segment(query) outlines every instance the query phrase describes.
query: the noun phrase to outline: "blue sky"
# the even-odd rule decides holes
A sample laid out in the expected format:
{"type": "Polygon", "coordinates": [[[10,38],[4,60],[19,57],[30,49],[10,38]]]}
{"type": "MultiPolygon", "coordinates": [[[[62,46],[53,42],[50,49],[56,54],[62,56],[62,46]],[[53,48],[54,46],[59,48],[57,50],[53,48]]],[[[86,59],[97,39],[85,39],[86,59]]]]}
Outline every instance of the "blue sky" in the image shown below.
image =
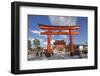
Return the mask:
{"type": "MultiPolygon", "coordinates": [[[[40,31],[44,31],[45,30],[41,30],[38,26],[38,24],[40,24],[53,25],[51,26],[56,25],[62,26],[65,25],[63,26],[67,25],[65,26],[70,25],[79,25],[80,27],[79,31],[78,29],[77,31],[81,34],[75,35],[73,35],[73,40],[74,44],[83,44],[87,42],[88,38],[87,39],[88,35],[87,37],[88,31],[87,33],[88,29],[88,18],[86,17],[82,17],[68,16],[56,16],[42,15],[28,15],[28,39],[30,40],[34,40],[35,38],[40,40],[40,44],[41,46],[45,46],[47,43],[47,36],[45,35],[40,35],[40,31]]],[[[69,35],[53,35],[52,34],[51,39],[52,37],[51,44],[55,41],[53,40],[63,39],[67,42],[65,43],[69,43],[69,35]]]]}

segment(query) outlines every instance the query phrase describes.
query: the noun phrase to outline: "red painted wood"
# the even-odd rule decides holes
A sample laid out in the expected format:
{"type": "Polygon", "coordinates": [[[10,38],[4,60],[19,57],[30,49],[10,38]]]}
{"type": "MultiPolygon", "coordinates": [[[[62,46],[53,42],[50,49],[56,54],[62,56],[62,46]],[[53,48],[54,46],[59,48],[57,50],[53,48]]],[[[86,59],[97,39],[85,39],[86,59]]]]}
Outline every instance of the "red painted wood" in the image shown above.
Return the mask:
{"type": "Polygon", "coordinates": [[[52,26],[44,25],[40,24],[39,27],[40,28],[44,30],[49,30],[47,29],[56,30],[77,30],[81,27],[77,25],[76,27],[76,25],[70,26],[52,26]]]}
{"type": "Polygon", "coordinates": [[[73,43],[72,32],[71,31],[73,30],[69,30],[70,35],[69,33],[70,37],[70,49],[71,53],[74,53],[73,43]]]}
{"type": "MultiPolygon", "coordinates": [[[[50,32],[51,35],[69,35],[71,33],[67,32],[50,32]]],[[[80,33],[78,32],[72,31],[74,32],[71,32],[72,35],[76,35],[80,33]]],[[[41,32],[40,34],[44,35],[48,35],[49,32],[41,32]]]]}
{"type": "Polygon", "coordinates": [[[51,30],[48,30],[47,38],[48,36],[47,43],[47,53],[51,54],[49,53],[51,53],[51,42],[50,44],[51,38],[51,33],[50,35],[51,30]]]}

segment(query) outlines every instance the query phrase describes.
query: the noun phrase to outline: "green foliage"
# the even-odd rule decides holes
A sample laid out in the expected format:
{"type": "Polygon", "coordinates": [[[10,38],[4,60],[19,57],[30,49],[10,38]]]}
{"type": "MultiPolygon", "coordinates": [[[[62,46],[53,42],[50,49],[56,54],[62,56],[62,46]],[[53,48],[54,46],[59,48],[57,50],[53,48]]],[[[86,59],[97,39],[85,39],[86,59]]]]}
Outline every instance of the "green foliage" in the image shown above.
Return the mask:
{"type": "Polygon", "coordinates": [[[66,48],[68,48],[69,50],[70,46],[70,44],[69,42],[67,46],[66,44],[66,48]]]}
{"type": "Polygon", "coordinates": [[[78,49],[78,45],[74,44],[74,48],[77,49],[78,49]]]}
{"type": "Polygon", "coordinates": [[[40,41],[38,39],[34,39],[33,41],[33,45],[38,46],[40,45],[40,41]]]}
{"type": "Polygon", "coordinates": [[[28,48],[30,51],[31,47],[31,42],[32,41],[28,40],[28,48]]]}
{"type": "Polygon", "coordinates": [[[28,46],[31,46],[31,42],[32,41],[28,40],[28,46]]]}
{"type": "MultiPolygon", "coordinates": [[[[76,49],[78,49],[78,45],[77,44],[73,44],[73,47],[76,49]]],[[[66,48],[68,48],[69,50],[70,46],[70,42],[67,46],[66,44],[66,48]]]]}

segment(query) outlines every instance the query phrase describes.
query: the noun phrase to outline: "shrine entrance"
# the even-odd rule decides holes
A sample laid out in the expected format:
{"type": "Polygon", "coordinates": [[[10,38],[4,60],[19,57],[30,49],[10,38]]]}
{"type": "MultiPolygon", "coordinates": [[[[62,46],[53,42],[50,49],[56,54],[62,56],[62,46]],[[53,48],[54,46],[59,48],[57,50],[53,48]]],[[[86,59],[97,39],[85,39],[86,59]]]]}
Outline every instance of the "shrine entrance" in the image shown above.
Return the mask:
{"type": "Polygon", "coordinates": [[[70,55],[72,56],[74,54],[73,41],[73,37],[71,36],[76,35],[78,35],[80,33],[74,30],[77,30],[81,27],[77,26],[53,26],[41,24],[39,24],[39,28],[43,30],[47,30],[44,32],[39,33],[42,35],[47,35],[47,54],[50,55],[52,51],[51,50],[51,42],[50,44],[51,39],[51,35],[69,35],[70,39],[70,55]],[[57,32],[52,30],[59,30],[57,32]],[[63,31],[63,30],[67,30],[68,31],[63,31]]]}

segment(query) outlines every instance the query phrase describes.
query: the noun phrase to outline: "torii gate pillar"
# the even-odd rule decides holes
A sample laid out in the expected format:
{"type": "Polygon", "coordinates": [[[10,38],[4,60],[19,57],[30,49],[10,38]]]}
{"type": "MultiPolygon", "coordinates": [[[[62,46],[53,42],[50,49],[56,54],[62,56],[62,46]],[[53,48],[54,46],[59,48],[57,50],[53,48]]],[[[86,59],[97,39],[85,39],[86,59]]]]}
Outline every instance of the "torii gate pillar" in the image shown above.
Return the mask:
{"type": "Polygon", "coordinates": [[[51,30],[48,30],[48,33],[47,38],[48,36],[47,41],[47,53],[48,55],[46,56],[50,56],[51,52],[51,41],[50,43],[51,39],[51,30]]]}
{"type": "Polygon", "coordinates": [[[71,50],[70,54],[72,57],[74,53],[73,44],[72,32],[70,29],[69,31],[70,35],[69,33],[70,39],[70,52],[71,50]]]}

